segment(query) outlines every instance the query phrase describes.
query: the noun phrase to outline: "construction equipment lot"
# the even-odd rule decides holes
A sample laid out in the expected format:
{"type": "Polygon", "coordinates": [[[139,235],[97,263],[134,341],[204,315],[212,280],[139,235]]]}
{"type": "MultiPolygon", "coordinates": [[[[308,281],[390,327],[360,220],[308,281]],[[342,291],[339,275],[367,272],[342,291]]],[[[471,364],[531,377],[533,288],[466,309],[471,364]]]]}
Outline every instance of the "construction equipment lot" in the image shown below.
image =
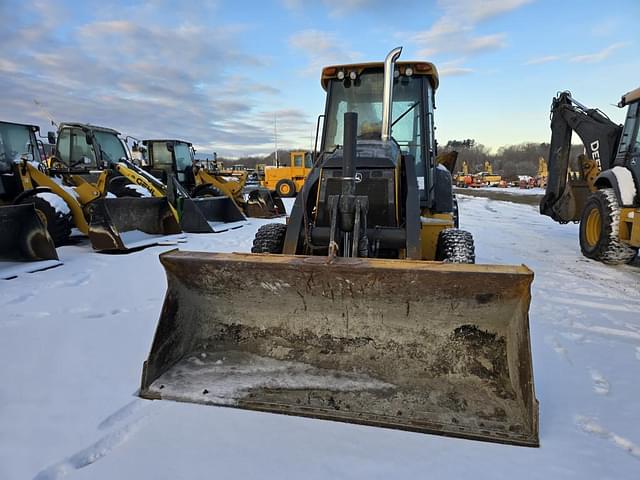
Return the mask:
{"type": "MultiPolygon", "coordinates": [[[[534,271],[530,323],[536,394],[540,404],[540,448],[523,448],[349,424],[184,403],[149,401],[136,397],[140,381],[140,367],[148,352],[167,284],[157,255],[176,246],[153,247],[124,256],[96,254],[82,244],[57,249],[64,266],[23,276],[0,285],[0,378],[0,478],[177,478],[186,477],[247,478],[414,478],[635,478],[640,464],[640,439],[637,428],[640,411],[640,368],[640,273],[635,266],[609,266],[584,258],[576,246],[578,225],[560,225],[538,214],[537,206],[466,196],[460,193],[461,227],[471,231],[477,239],[476,255],[478,264],[526,264],[534,271]]],[[[248,252],[256,230],[270,220],[252,219],[240,229],[216,234],[188,235],[178,248],[195,251],[248,252]]],[[[289,211],[293,200],[284,199],[289,211]]]]}

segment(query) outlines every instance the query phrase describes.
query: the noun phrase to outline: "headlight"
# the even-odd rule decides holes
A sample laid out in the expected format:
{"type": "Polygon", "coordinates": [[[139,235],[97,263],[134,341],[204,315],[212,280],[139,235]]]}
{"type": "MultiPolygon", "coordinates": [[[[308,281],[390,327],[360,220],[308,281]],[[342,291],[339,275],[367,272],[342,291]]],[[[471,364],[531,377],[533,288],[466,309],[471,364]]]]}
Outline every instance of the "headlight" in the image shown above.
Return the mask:
{"type": "Polygon", "coordinates": [[[412,76],[413,73],[413,69],[411,67],[407,67],[405,70],[405,75],[409,77],[412,76]]]}
{"type": "Polygon", "coordinates": [[[337,77],[339,80],[343,80],[345,78],[345,74],[344,71],[340,71],[337,73],[337,77]]]}
{"type": "Polygon", "coordinates": [[[351,71],[349,74],[349,78],[352,80],[356,80],[357,76],[357,73],[355,71],[351,71]]]}

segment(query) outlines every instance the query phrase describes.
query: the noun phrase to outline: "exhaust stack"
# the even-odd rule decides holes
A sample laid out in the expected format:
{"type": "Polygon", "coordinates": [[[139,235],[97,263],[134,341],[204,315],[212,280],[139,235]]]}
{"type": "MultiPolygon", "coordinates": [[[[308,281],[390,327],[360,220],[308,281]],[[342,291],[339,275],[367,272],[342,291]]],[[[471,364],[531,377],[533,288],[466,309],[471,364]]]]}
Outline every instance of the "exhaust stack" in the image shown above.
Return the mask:
{"type": "Polygon", "coordinates": [[[391,137],[392,111],[393,93],[393,79],[396,61],[399,57],[402,51],[402,47],[395,47],[386,57],[384,63],[384,77],[383,92],[382,119],[381,140],[385,142],[389,141],[391,137]]]}

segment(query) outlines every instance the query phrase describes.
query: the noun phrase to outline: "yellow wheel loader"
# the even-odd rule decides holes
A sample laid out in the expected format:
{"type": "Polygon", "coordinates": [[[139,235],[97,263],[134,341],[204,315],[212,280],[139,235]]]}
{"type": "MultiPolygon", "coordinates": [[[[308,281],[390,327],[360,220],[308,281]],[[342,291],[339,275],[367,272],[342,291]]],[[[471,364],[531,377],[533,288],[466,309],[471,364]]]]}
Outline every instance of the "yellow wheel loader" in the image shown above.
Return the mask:
{"type": "Polygon", "coordinates": [[[640,87],[622,96],[618,108],[628,107],[624,126],[611,121],[601,110],[589,108],[574,99],[568,91],[561,92],[552,100],[551,115],[551,126],[552,134],[548,164],[548,176],[545,194],[541,201],[540,212],[560,223],[580,222],[579,239],[581,250],[584,256],[608,264],[622,264],[631,262],[637,255],[640,248],[640,129],[640,87]],[[570,154],[571,138],[574,130],[584,144],[587,155],[579,155],[580,172],[572,174],[570,170],[570,154]]]}
{"type": "Polygon", "coordinates": [[[40,130],[37,126],[5,122],[0,122],[0,279],[14,278],[22,273],[29,273],[54,267],[61,264],[58,257],[53,239],[47,229],[47,223],[56,221],[58,213],[44,198],[38,197],[22,205],[20,195],[23,191],[23,184],[19,179],[18,165],[42,159],[36,134],[40,130]]]}
{"type": "Polygon", "coordinates": [[[264,178],[262,182],[263,186],[282,197],[294,197],[302,188],[306,178],[310,171],[312,166],[312,157],[311,152],[305,151],[292,151],[289,155],[289,165],[266,166],[264,169],[264,178]]]}
{"type": "MultiPolygon", "coordinates": [[[[215,168],[211,169],[205,165],[195,160],[195,152],[191,143],[179,140],[142,140],[146,155],[144,168],[151,172],[155,177],[162,179],[166,183],[169,176],[173,174],[190,195],[195,198],[228,197],[247,217],[260,218],[272,218],[286,215],[284,204],[278,194],[270,193],[267,189],[258,187],[249,189],[246,200],[244,194],[248,176],[248,171],[236,171],[229,175],[223,174],[215,168]]],[[[236,210],[233,206],[229,205],[229,209],[236,210]]]]}
{"type": "Polygon", "coordinates": [[[451,173],[436,161],[433,118],[434,95],[439,79],[434,65],[426,62],[396,62],[402,48],[396,48],[383,62],[325,67],[321,84],[328,94],[320,152],[292,210],[288,224],[269,224],[258,229],[251,254],[170,251],[159,257],[168,277],[168,290],[149,356],[144,364],[140,393],[141,397],[235,407],[528,446],[538,446],[538,404],[534,392],[528,318],[532,272],[524,266],[475,265],[472,234],[455,228],[451,173]]]}
{"type": "Polygon", "coordinates": [[[113,169],[133,184],[142,188],[154,198],[167,198],[169,202],[169,207],[175,218],[180,224],[183,231],[193,233],[217,233],[241,227],[246,223],[246,218],[230,197],[222,196],[203,198],[192,198],[184,189],[172,174],[168,174],[168,185],[166,185],[153,175],[134,164],[128,160],[123,158],[120,162],[112,164],[113,169]]]}
{"type": "Polygon", "coordinates": [[[46,220],[48,230],[56,245],[68,242],[72,226],[88,236],[94,249],[100,251],[125,251],[155,244],[166,236],[181,233],[180,227],[173,216],[166,199],[124,197],[116,199],[109,191],[111,172],[106,166],[111,159],[127,153],[116,131],[94,126],[79,124],[60,124],[57,141],[53,132],[49,134],[50,142],[56,143],[55,155],[47,163],[28,161],[14,162],[12,174],[9,181],[13,183],[13,203],[32,203],[46,220]]]}

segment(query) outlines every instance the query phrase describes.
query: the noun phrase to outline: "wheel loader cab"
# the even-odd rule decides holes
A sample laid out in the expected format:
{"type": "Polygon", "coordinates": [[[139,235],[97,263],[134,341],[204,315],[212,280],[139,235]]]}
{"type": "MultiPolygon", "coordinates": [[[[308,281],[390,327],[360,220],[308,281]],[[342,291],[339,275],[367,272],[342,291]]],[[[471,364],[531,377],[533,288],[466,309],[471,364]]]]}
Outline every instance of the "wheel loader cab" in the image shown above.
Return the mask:
{"type": "Polygon", "coordinates": [[[21,178],[20,172],[16,169],[16,165],[26,158],[38,162],[41,158],[35,133],[39,132],[39,126],[19,124],[8,122],[0,122],[0,201],[10,201],[18,195],[21,191],[31,188],[30,184],[25,184],[26,179],[21,178]]]}
{"type": "Polygon", "coordinates": [[[59,161],[68,169],[79,172],[97,170],[107,168],[118,162],[123,158],[130,159],[127,149],[120,137],[118,132],[112,129],[83,124],[67,123],[69,124],[61,124],[58,130],[58,135],[55,152],[55,160],[59,161]]]}
{"type": "Polygon", "coordinates": [[[166,184],[169,175],[175,172],[178,182],[190,191],[195,185],[195,179],[192,170],[194,159],[194,150],[191,143],[179,140],[144,140],[143,144],[147,149],[147,158],[148,164],[146,167],[152,175],[160,179],[166,184]]]}

